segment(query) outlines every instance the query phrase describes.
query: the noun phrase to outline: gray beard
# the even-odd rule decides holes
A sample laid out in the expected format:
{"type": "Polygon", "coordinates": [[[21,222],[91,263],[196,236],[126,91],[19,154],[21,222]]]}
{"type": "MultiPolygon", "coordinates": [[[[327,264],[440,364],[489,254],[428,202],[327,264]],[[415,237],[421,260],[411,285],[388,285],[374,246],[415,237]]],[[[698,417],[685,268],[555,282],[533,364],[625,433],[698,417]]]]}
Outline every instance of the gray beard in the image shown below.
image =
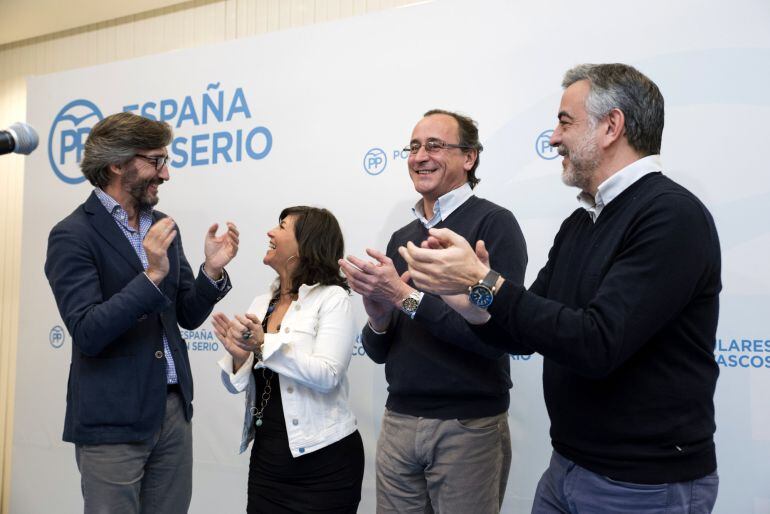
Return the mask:
{"type": "Polygon", "coordinates": [[[158,202],[158,196],[151,197],[148,192],[149,186],[155,183],[160,184],[164,181],[155,178],[142,180],[137,180],[138,173],[135,170],[124,177],[123,184],[126,191],[133,200],[138,210],[148,210],[153,208],[158,202]]]}
{"type": "Polygon", "coordinates": [[[566,185],[577,187],[584,191],[587,190],[594,175],[599,165],[599,158],[597,145],[593,139],[589,137],[579,143],[578,147],[570,153],[562,144],[558,150],[561,155],[569,157],[570,161],[568,167],[563,170],[562,176],[562,180],[566,185]]]}

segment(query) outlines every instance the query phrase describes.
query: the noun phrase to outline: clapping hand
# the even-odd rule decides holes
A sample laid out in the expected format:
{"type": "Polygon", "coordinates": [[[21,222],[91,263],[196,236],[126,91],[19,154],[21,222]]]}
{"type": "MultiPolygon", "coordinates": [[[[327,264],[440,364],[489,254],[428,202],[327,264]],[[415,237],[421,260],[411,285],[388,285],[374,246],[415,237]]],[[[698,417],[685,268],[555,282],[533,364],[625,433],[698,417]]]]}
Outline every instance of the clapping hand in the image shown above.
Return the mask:
{"type": "Polygon", "coordinates": [[[406,261],[413,281],[420,289],[442,295],[457,294],[467,292],[469,286],[477,283],[484,278],[489,270],[488,255],[482,241],[478,243],[476,252],[463,237],[448,229],[429,229],[430,237],[419,247],[410,242],[404,247],[399,247],[399,252],[406,261]],[[486,256],[486,264],[479,258],[478,251],[486,256]]]}
{"type": "Polygon", "coordinates": [[[220,312],[213,314],[212,325],[216,336],[233,358],[233,372],[238,371],[251,354],[260,350],[264,340],[264,334],[260,320],[254,314],[237,315],[232,320],[220,312]]]}
{"type": "Polygon", "coordinates": [[[169,272],[169,261],[167,251],[177,234],[176,226],[173,220],[168,217],[164,217],[153,224],[153,225],[148,231],[142,243],[148,260],[148,266],[146,270],[146,274],[155,285],[159,285],[169,272]]]}
{"type": "Polygon", "coordinates": [[[221,279],[224,267],[235,257],[238,251],[239,241],[239,232],[236,226],[231,222],[226,222],[227,231],[219,236],[215,236],[219,225],[215,223],[209,229],[205,238],[204,251],[205,257],[204,270],[207,275],[214,280],[221,279]]]}
{"type": "Polygon", "coordinates": [[[376,261],[367,261],[351,255],[338,261],[341,268],[346,277],[351,288],[362,296],[365,309],[369,317],[373,328],[380,330],[386,329],[390,319],[390,314],[396,306],[414,290],[407,283],[409,279],[408,271],[399,276],[391,259],[381,252],[368,248],[365,252],[376,261]]]}

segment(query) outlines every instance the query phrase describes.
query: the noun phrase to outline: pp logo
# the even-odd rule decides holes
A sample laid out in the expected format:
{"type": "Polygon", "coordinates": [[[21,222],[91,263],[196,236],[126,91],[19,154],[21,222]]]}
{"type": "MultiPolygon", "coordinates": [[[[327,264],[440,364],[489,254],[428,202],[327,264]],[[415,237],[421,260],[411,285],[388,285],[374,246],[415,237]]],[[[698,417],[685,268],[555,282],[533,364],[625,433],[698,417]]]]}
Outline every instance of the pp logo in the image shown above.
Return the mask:
{"type": "Polygon", "coordinates": [[[538,155],[545,160],[551,160],[557,158],[559,155],[556,147],[552,147],[550,144],[550,139],[554,131],[550,129],[541,133],[537,138],[535,144],[535,148],[538,155]]]}
{"type": "Polygon", "coordinates": [[[96,105],[87,100],[79,99],[69,103],[57,114],[50,131],[48,143],[48,151],[49,161],[54,172],[63,182],[70,184],[77,184],[82,182],[86,179],[80,172],[78,165],[81,161],[85,142],[92,127],[104,117],[96,105]]]}
{"type": "Polygon", "coordinates": [[[53,348],[59,349],[64,344],[65,340],[65,332],[61,326],[55,325],[49,333],[49,342],[53,348]]]}
{"type": "Polygon", "coordinates": [[[363,162],[364,170],[371,175],[377,175],[383,172],[387,165],[387,157],[385,152],[379,148],[372,148],[365,154],[363,162]]]}

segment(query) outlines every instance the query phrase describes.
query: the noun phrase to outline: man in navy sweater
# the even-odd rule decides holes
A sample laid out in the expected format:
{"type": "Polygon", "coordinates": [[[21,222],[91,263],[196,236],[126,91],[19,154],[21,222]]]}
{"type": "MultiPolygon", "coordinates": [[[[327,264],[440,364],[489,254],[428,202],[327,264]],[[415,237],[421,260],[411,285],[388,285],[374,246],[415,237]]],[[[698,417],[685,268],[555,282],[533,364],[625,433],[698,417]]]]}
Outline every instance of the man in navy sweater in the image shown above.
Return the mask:
{"type": "Polygon", "coordinates": [[[720,288],[720,248],[713,219],[702,203],[691,193],[661,174],[659,155],[664,118],[663,99],[656,85],[633,67],[617,64],[577,66],[566,73],[557,126],[550,142],[563,157],[563,182],[579,188],[581,206],[561,224],[546,264],[528,291],[492,270],[499,264],[487,261],[483,246],[474,251],[461,236],[446,230],[433,231],[421,249],[412,244],[400,250],[418,287],[444,295],[444,300],[464,315],[483,339],[512,353],[535,351],[543,355],[543,382],[554,450],[550,465],[539,482],[532,513],[569,512],[711,512],[716,499],[718,484],[713,436],[715,429],[713,397],[719,370],[713,355],[720,288]],[[490,285],[485,303],[466,291],[481,280],[490,285]]]}
{"type": "Polygon", "coordinates": [[[490,259],[516,285],[523,281],[527,257],[523,236],[511,211],[473,195],[472,189],[479,181],[475,174],[482,148],[474,120],[456,113],[437,110],[427,112],[414,129],[407,147],[409,174],[421,198],[413,209],[415,219],[391,235],[386,254],[370,249],[366,251],[375,261],[367,261],[351,256],[339,262],[353,289],[362,295],[369,320],[363,331],[363,347],[376,363],[384,363],[389,394],[377,448],[377,513],[492,513],[500,511],[511,459],[507,414],[511,384],[508,354],[483,342],[459,314],[455,312],[437,296],[419,291],[400,278],[407,266],[396,250],[408,242],[421,243],[431,227],[448,227],[472,241],[488,240],[490,259]]]}

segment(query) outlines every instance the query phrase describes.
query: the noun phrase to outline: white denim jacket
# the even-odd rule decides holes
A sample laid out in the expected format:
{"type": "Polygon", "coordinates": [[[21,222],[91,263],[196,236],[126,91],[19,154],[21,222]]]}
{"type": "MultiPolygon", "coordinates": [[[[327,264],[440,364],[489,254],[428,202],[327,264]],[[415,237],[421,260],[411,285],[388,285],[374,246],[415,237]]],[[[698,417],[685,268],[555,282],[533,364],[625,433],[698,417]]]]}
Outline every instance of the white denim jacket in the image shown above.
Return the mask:
{"type": "MultiPolygon", "coordinates": [[[[353,315],[348,293],[339,286],[323,286],[316,284],[300,286],[298,299],[292,303],[284,316],[279,333],[264,335],[263,360],[255,363],[253,354],[234,374],[232,357],[228,352],[219,362],[223,384],[232,393],[246,392],[246,407],[240,452],[244,452],[254,438],[256,429],[252,412],[262,391],[257,391],[251,368],[267,367],[280,375],[280,390],[290,450],[295,458],[330,445],[355,431],[357,422],[348,405],[348,384],[346,373],[351,358],[355,335],[353,315]]],[[[255,298],[248,310],[260,319],[264,318],[272,294],[264,294],[255,298]]]]}

